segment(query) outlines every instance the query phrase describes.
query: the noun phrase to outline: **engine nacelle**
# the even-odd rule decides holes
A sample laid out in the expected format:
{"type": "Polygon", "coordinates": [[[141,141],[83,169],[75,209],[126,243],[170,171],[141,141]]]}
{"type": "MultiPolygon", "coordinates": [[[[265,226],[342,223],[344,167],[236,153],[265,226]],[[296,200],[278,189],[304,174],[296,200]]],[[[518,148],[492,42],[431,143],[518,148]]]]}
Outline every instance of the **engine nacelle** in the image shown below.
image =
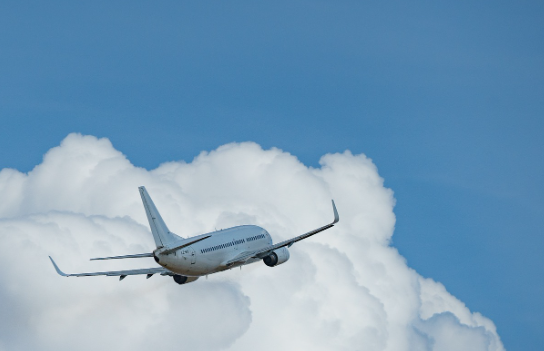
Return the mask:
{"type": "Polygon", "coordinates": [[[274,251],[269,255],[263,258],[263,261],[267,266],[272,267],[279,265],[286,262],[290,257],[290,253],[286,247],[282,247],[274,251]]]}
{"type": "Polygon", "coordinates": [[[179,275],[173,275],[173,278],[176,283],[182,285],[182,284],[186,284],[197,280],[199,278],[197,277],[190,277],[179,275]]]}

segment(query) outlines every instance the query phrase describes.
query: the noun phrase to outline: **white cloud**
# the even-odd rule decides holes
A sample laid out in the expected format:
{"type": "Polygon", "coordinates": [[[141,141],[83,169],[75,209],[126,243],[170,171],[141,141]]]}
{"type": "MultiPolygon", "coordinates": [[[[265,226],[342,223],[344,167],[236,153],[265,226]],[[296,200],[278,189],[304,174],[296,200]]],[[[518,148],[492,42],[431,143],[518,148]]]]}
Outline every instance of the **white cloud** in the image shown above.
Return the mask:
{"type": "Polygon", "coordinates": [[[71,134],[61,144],[47,153],[42,163],[26,174],[10,169],[0,170],[0,281],[0,350],[94,350],[98,349],[143,350],[159,347],[198,350],[427,350],[504,350],[493,323],[478,313],[472,313],[439,283],[420,277],[389,244],[395,225],[393,192],[385,188],[374,164],[366,156],[348,153],[324,155],[319,169],[307,168],[293,156],[278,149],[264,150],[254,143],[229,144],[201,154],[192,163],[170,162],[150,171],[133,166],[107,139],[71,134]],[[342,221],[332,229],[292,246],[290,262],[272,269],[259,263],[223,273],[180,287],[167,277],[128,277],[120,283],[115,277],[63,278],[55,273],[46,256],[53,255],[63,270],[70,272],[156,266],[152,259],[97,262],[88,262],[89,257],[146,252],[154,248],[137,188],[140,184],[146,186],[171,230],[185,237],[238,224],[257,224],[266,228],[276,240],[286,239],[326,223],[332,218],[330,199],[335,198],[342,221]]]}

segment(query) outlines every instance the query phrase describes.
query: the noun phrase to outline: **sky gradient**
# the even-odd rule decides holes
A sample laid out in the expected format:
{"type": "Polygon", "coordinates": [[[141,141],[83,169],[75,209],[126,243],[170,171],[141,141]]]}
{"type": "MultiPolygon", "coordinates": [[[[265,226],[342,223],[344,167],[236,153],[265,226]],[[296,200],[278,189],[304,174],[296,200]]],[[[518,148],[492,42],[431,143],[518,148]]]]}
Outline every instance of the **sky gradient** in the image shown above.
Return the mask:
{"type": "Polygon", "coordinates": [[[492,319],[507,350],[533,350],[543,344],[544,284],[542,279],[544,211],[543,162],[544,63],[543,25],[544,5],[526,1],[514,2],[498,1],[441,3],[284,1],[265,3],[246,2],[108,2],[78,3],[53,1],[46,4],[3,2],[0,6],[0,168],[12,167],[26,173],[41,162],[42,155],[73,131],[107,138],[137,166],[153,169],[170,160],[191,160],[201,152],[231,142],[254,141],[266,149],[275,146],[295,156],[305,165],[317,167],[321,155],[347,150],[370,157],[396,198],[396,227],[392,243],[416,271],[441,283],[472,310],[492,319]]]}

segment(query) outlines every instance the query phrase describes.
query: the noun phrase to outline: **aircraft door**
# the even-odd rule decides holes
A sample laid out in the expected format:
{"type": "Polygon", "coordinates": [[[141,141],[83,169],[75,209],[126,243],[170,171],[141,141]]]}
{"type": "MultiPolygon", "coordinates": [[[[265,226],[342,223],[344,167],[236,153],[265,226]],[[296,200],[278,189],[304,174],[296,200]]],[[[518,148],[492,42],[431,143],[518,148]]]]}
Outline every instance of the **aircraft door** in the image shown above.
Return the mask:
{"type": "Polygon", "coordinates": [[[189,247],[191,258],[191,264],[195,264],[196,262],[196,254],[194,248],[190,247],[189,247]]]}
{"type": "Polygon", "coordinates": [[[185,262],[186,261],[190,261],[191,265],[196,263],[196,254],[194,248],[193,248],[190,246],[181,250],[181,254],[185,262]]]}

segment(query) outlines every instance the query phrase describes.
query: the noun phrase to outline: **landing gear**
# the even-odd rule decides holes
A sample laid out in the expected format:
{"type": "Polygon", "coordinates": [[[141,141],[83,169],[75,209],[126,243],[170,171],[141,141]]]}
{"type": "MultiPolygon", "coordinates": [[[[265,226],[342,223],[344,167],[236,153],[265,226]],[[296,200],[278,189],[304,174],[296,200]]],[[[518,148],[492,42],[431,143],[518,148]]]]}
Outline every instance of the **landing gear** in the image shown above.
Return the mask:
{"type": "Polygon", "coordinates": [[[186,283],[188,279],[188,277],[179,275],[174,275],[173,278],[176,283],[181,285],[186,283]]]}

